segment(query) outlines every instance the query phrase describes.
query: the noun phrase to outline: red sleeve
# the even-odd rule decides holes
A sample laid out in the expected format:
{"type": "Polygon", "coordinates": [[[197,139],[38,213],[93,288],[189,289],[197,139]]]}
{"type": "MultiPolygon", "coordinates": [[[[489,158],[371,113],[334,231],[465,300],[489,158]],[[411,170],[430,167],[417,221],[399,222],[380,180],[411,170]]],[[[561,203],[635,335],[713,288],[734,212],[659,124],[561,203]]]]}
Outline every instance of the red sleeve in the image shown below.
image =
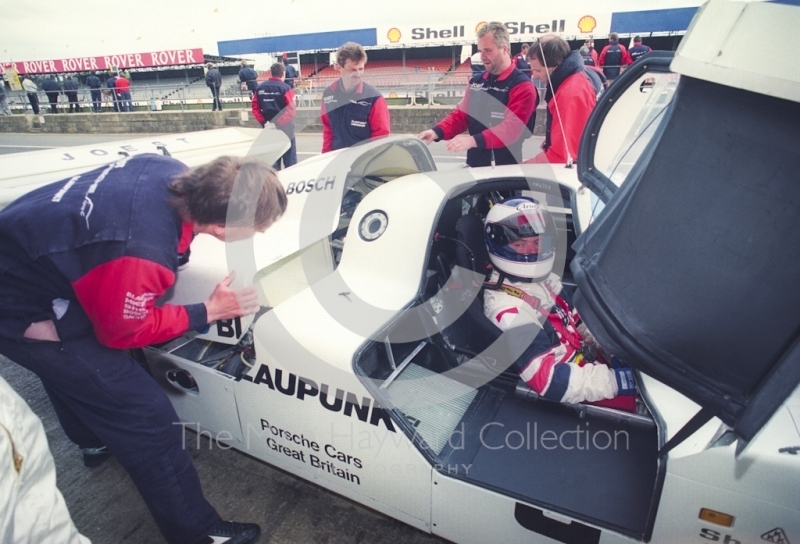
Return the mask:
{"type": "Polygon", "coordinates": [[[296,113],[296,110],[293,90],[290,88],[284,95],[286,105],[280,115],[276,120],[277,121],[276,125],[284,126],[294,118],[296,113]]]}
{"type": "Polygon", "coordinates": [[[128,349],[170,340],[186,332],[189,326],[189,317],[186,307],[167,304],[157,308],[153,303],[162,295],[174,284],[175,276],[171,270],[152,261],[134,257],[121,257],[94,268],[84,276],[73,282],[73,288],[81,305],[92,323],[99,342],[108,347],[118,349],[128,349]]]}
{"type": "Polygon", "coordinates": [[[255,118],[262,126],[266,124],[266,120],[261,111],[257,96],[257,92],[254,92],[252,98],[251,109],[253,114],[255,118]]]}
{"type": "Polygon", "coordinates": [[[537,96],[535,87],[531,81],[526,81],[512,88],[509,92],[509,99],[502,122],[496,126],[485,130],[481,133],[485,142],[485,149],[496,149],[505,147],[518,140],[527,126],[527,122],[534,110],[537,96]]]}
{"type": "Polygon", "coordinates": [[[632,57],[630,55],[629,51],[624,46],[620,45],[620,47],[622,50],[622,62],[621,60],[622,65],[629,65],[633,63],[632,57]]]}
{"type": "Polygon", "coordinates": [[[387,104],[385,99],[383,96],[379,96],[374,102],[370,112],[368,120],[371,132],[370,137],[373,138],[390,134],[391,126],[390,116],[387,104]]]}
{"type": "Polygon", "coordinates": [[[598,64],[601,67],[605,65],[605,57],[609,46],[605,46],[601,52],[599,57],[598,64]]]}
{"type": "MultiPolygon", "coordinates": [[[[571,75],[562,85],[569,84],[562,94],[556,96],[561,118],[559,123],[557,112],[552,112],[553,119],[551,127],[550,147],[545,153],[549,163],[567,163],[567,150],[565,146],[565,139],[573,161],[577,160],[580,141],[584,127],[596,102],[596,94],[582,73],[571,75]]],[[[551,101],[550,106],[556,103],[551,101]]]]}
{"type": "Polygon", "coordinates": [[[469,89],[467,91],[462,99],[446,118],[441,121],[436,125],[442,131],[444,140],[449,140],[467,130],[469,125],[468,105],[469,89]]]}
{"type": "Polygon", "coordinates": [[[333,150],[333,135],[326,109],[323,102],[320,107],[321,116],[320,114],[321,121],[323,128],[323,140],[322,153],[329,152],[333,150]]]}

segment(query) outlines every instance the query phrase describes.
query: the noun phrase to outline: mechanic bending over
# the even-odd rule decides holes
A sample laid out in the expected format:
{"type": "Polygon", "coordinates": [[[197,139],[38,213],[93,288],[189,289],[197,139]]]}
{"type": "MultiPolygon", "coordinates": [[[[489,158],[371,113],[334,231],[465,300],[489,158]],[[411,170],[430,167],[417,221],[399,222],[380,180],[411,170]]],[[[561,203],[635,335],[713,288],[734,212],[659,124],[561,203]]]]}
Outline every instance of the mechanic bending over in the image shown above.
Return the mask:
{"type": "Polygon", "coordinates": [[[253,159],[222,157],[191,170],[175,159],[153,154],[129,157],[84,174],[41,187],[19,198],[0,212],[0,353],[39,375],[67,436],[83,450],[86,466],[97,466],[113,454],[131,477],[168,543],[219,542],[251,543],[260,535],[259,525],[223,521],[205,498],[189,454],[182,446],[182,426],[169,400],[151,376],[123,350],[164,342],[215,321],[255,313],[259,302],[254,286],[231,290],[232,274],[220,282],[205,302],[184,306],[154,304],[175,282],[177,267],[188,258],[190,242],[197,233],[209,234],[221,240],[245,239],[267,228],[284,213],[287,203],[285,193],[270,165],[253,159]]]}
{"type": "Polygon", "coordinates": [[[484,314],[499,328],[505,330],[525,324],[537,323],[542,326],[533,341],[514,364],[525,384],[544,398],[565,403],[601,401],[621,396],[630,396],[605,405],[634,411],[636,389],[631,369],[622,365],[618,359],[609,355],[597,344],[572,305],[571,294],[561,283],[559,276],[552,272],[555,255],[556,228],[554,220],[545,206],[528,197],[517,196],[506,199],[494,205],[487,215],[484,228],[486,245],[494,270],[484,292],[484,314]]]}

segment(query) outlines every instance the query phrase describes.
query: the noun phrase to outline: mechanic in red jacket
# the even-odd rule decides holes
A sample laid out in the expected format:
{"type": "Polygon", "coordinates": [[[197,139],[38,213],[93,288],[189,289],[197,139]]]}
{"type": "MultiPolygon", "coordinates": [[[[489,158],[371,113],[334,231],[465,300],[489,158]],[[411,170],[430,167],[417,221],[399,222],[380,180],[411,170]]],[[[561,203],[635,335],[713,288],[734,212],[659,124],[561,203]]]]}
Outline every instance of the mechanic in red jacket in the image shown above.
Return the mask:
{"type": "Polygon", "coordinates": [[[617,33],[609,33],[609,42],[603,49],[600,54],[598,61],[598,66],[601,67],[609,82],[613,82],[625,67],[633,63],[633,61],[625,46],[619,43],[619,37],[617,33]]]}
{"type": "Polygon", "coordinates": [[[187,259],[193,235],[204,232],[222,240],[243,239],[269,227],[286,210],[286,195],[269,164],[251,159],[222,157],[192,170],[173,158],[144,153],[28,192],[0,212],[0,353],[39,375],[66,435],[84,451],[84,464],[95,467],[113,454],[132,479],[168,542],[192,544],[209,536],[239,536],[242,543],[254,541],[259,533],[258,525],[224,522],[205,499],[188,451],[183,446],[183,432],[170,401],[145,369],[123,350],[165,342],[217,320],[252,314],[259,308],[255,288],[231,289],[232,275],[222,280],[204,302],[188,305],[154,304],[174,283],[178,266],[187,259]]]}
{"type": "Polygon", "coordinates": [[[467,152],[467,165],[473,167],[521,163],[522,143],[532,134],[538,97],[529,73],[525,74],[515,67],[509,54],[509,34],[504,25],[498,22],[489,22],[477,32],[479,50],[486,70],[473,76],[469,81],[464,97],[450,114],[433,128],[422,132],[417,136],[427,143],[448,139],[447,150],[451,152],[467,152]]]}
{"type": "Polygon", "coordinates": [[[352,146],[359,142],[390,134],[390,115],[385,98],[374,88],[362,80],[367,58],[366,52],[362,46],[354,42],[347,42],[340,47],[336,54],[336,68],[342,76],[324,91],[320,114],[323,127],[323,153],[352,146]]]}
{"type": "Polygon", "coordinates": [[[548,104],[545,140],[542,145],[543,151],[525,163],[572,163],[577,159],[579,144],[584,127],[595,104],[599,90],[585,69],[579,51],[571,51],[568,42],[556,36],[550,35],[543,37],[529,49],[529,59],[533,76],[548,82],[545,97],[548,104]]]}

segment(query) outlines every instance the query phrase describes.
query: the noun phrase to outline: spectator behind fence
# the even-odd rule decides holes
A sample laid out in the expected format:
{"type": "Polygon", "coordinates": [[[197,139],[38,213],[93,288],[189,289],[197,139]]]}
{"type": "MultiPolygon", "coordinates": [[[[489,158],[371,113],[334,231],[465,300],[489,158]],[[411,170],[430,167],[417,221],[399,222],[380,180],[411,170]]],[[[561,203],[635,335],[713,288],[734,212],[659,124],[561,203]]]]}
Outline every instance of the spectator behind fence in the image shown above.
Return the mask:
{"type": "Polygon", "coordinates": [[[636,36],[633,41],[634,41],[634,46],[629,49],[629,54],[633,62],[637,61],[640,58],[653,50],[650,47],[642,44],[642,39],[640,36],[636,36]]]}
{"type": "Polygon", "coordinates": [[[212,63],[207,63],[207,69],[208,69],[205,80],[207,85],[211,91],[213,99],[212,106],[212,111],[222,110],[222,108],[219,95],[222,82],[222,78],[220,72],[212,63]]]}
{"type": "Polygon", "coordinates": [[[593,39],[587,39],[584,44],[588,51],[591,57],[594,62],[593,66],[598,66],[599,57],[597,52],[595,46],[593,39]]]}
{"type": "Polygon", "coordinates": [[[96,71],[92,71],[85,81],[90,90],[92,105],[92,111],[98,114],[101,110],[102,100],[102,82],[96,74],[96,71]]]}
{"type": "Polygon", "coordinates": [[[68,99],[69,107],[69,113],[80,113],[80,105],[78,101],[78,83],[74,80],[70,74],[67,74],[64,84],[64,93],[68,99]]]}
{"type": "Polygon", "coordinates": [[[50,111],[54,114],[58,113],[57,105],[58,101],[58,98],[62,91],[62,89],[58,82],[55,80],[55,76],[51,75],[44,80],[42,87],[48,98],[50,105],[50,111]]]}
{"type": "Polygon", "coordinates": [[[121,112],[133,112],[132,105],[130,87],[130,81],[124,75],[120,74],[117,78],[115,84],[115,88],[118,96],[120,109],[121,112]]]}
{"type": "Polygon", "coordinates": [[[521,163],[523,141],[533,133],[538,95],[529,75],[524,74],[513,65],[509,52],[509,34],[504,25],[498,22],[489,22],[478,31],[478,44],[486,71],[474,75],[468,83],[465,96],[448,116],[433,128],[420,133],[419,137],[427,143],[442,140],[450,140],[447,146],[449,152],[467,151],[467,164],[472,167],[521,163]],[[461,133],[468,130],[468,136],[461,133]]]}
{"type": "Polygon", "coordinates": [[[323,153],[352,146],[359,142],[373,138],[390,134],[390,116],[385,98],[374,88],[363,81],[364,68],[367,61],[367,54],[362,46],[354,42],[347,42],[337,50],[335,67],[342,76],[324,90],[320,113],[323,130],[323,153]]]}
{"type": "Polygon", "coordinates": [[[610,83],[617,78],[625,66],[629,65],[633,62],[628,51],[623,45],[618,42],[619,37],[617,33],[611,33],[609,36],[609,44],[605,46],[600,54],[597,66],[601,67],[606,77],[610,83]]]}
{"type": "Polygon", "coordinates": [[[242,60],[241,65],[242,67],[238,73],[238,78],[242,86],[241,89],[243,91],[247,89],[251,98],[259,85],[257,80],[258,76],[257,72],[247,64],[247,60],[242,60]]]}
{"type": "Polygon", "coordinates": [[[117,72],[110,72],[109,77],[106,81],[106,87],[110,90],[109,94],[111,98],[113,107],[115,112],[120,112],[119,99],[116,89],[117,72]]]}
{"type": "Polygon", "coordinates": [[[296,111],[294,100],[294,91],[284,82],[285,68],[282,63],[274,63],[270,69],[271,77],[259,85],[252,99],[252,111],[257,121],[264,127],[267,122],[272,122],[278,130],[282,131],[290,139],[290,148],[277,160],[273,166],[276,170],[281,170],[281,162],[284,167],[289,167],[297,163],[296,143],[294,127],[294,119],[296,111]]]}
{"type": "Polygon", "coordinates": [[[33,112],[33,114],[38,115],[40,112],[38,96],[38,88],[36,84],[31,80],[29,76],[25,75],[23,79],[22,84],[24,90],[27,94],[28,99],[31,105],[33,112]]]}
{"type": "Polygon", "coordinates": [[[569,43],[553,34],[541,38],[529,49],[528,58],[534,76],[547,82],[545,98],[548,104],[545,140],[542,145],[543,151],[525,163],[565,163],[570,164],[577,158],[580,140],[584,127],[595,104],[597,96],[603,87],[599,77],[591,67],[585,67],[579,51],[570,51],[569,43]]]}
{"type": "Polygon", "coordinates": [[[4,115],[11,115],[11,111],[8,103],[6,87],[5,83],[4,72],[2,68],[0,68],[0,112],[4,115]]]}
{"type": "Polygon", "coordinates": [[[281,62],[285,65],[285,77],[284,81],[290,88],[294,88],[295,84],[295,80],[299,77],[299,73],[295,67],[289,63],[287,54],[283,53],[281,62]]]}

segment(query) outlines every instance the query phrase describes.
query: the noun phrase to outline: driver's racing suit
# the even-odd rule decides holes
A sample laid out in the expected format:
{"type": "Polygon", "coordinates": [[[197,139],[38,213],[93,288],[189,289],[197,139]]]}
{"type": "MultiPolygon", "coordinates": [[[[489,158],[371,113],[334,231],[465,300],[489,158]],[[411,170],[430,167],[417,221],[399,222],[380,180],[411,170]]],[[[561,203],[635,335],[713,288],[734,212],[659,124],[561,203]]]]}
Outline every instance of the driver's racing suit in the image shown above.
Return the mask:
{"type": "MultiPolygon", "coordinates": [[[[614,369],[596,360],[594,339],[581,321],[576,310],[572,306],[570,293],[564,291],[558,275],[552,274],[543,281],[538,283],[504,280],[501,289],[484,289],[484,314],[499,328],[505,330],[525,324],[539,323],[541,328],[531,344],[515,362],[515,367],[525,383],[544,398],[567,403],[575,403],[613,398],[619,393],[635,390],[630,369],[614,369]]],[[[496,285],[500,275],[495,270],[489,284],[496,285]]]]}

